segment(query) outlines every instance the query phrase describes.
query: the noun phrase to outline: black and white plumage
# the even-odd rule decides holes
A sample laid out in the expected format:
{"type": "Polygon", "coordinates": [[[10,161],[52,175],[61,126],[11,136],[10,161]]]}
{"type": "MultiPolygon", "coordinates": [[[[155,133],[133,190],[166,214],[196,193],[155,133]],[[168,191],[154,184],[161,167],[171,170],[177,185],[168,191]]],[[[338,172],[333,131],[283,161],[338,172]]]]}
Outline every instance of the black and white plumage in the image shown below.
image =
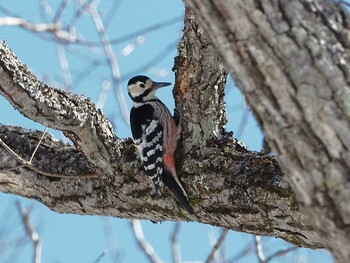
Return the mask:
{"type": "Polygon", "coordinates": [[[190,214],[194,214],[193,209],[189,202],[188,196],[176,174],[174,155],[177,147],[177,141],[180,135],[180,127],[177,126],[171,114],[168,109],[155,95],[156,89],[171,85],[171,83],[165,82],[155,82],[145,76],[137,76],[130,79],[128,83],[128,93],[133,102],[133,106],[130,113],[130,121],[132,133],[134,140],[139,152],[140,158],[144,166],[145,171],[152,181],[157,192],[161,195],[161,189],[163,183],[174,193],[190,214]]]}

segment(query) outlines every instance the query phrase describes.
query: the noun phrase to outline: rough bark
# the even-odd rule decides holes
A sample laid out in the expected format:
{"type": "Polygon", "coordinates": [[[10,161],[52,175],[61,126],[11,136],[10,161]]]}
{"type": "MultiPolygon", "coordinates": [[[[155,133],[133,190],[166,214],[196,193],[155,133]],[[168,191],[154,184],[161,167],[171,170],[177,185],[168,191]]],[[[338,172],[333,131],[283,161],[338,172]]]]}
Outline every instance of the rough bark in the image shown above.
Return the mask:
{"type": "MultiPolygon", "coordinates": [[[[185,50],[180,47],[175,69],[177,73],[176,99],[184,130],[178,157],[179,173],[187,189],[193,206],[196,212],[196,217],[191,216],[181,209],[169,192],[165,190],[161,198],[155,195],[140,168],[140,164],[136,157],[136,149],[131,140],[123,140],[116,138],[109,123],[90,101],[83,97],[49,87],[36,79],[30,72],[14,55],[4,43],[0,43],[0,93],[4,96],[24,115],[47,126],[63,131],[73,142],[74,146],[61,143],[46,135],[32,163],[37,169],[20,165],[6,149],[0,146],[0,190],[39,200],[55,211],[65,213],[104,215],[129,218],[141,218],[155,221],[164,220],[181,220],[196,221],[254,234],[276,236],[298,245],[312,248],[323,247],[320,235],[313,230],[309,221],[297,208],[295,196],[286,182],[274,157],[246,150],[223,129],[226,119],[223,98],[223,87],[226,75],[214,51],[191,16],[187,13],[186,20],[187,26],[182,44],[186,44],[185,50]],[[41,171],[61,176],[55,178],[45,175],[41,171]]],[[[18,127],[1,126],[0,138],[22,157],[28,159],[40,137],[41,132],[24,130],[18,127]]]]}
{"type": "Polygon", "coordinates": [[[349,71],[350,23],[348,11],[335,2],[311,0],[263,0],[259,1],[247,0],[185,0],[186,4],[195,12],[201,25],[220,55],[228,71],[232,73],[233,77],[245,96],[263,130],[269,145],[276,154],[278,161],[295,192],[301,208],[309,216],[314,227],[322,237],[323,243],[333,254],[339,262],[350,262],[350,207],[348,203],[350,199],[350,96],[349,88],[350,80],[349,71]]]}

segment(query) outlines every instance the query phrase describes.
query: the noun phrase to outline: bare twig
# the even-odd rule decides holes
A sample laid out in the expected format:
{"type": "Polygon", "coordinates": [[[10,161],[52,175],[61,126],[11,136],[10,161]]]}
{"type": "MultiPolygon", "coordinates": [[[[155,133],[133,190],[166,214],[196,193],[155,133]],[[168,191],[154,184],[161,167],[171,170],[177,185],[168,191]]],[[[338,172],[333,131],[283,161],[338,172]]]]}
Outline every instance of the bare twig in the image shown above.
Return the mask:
{"type": "Polygon", "coordinates": [[[27,234],[33,244],[34,252],[33,259],[33,263],[40,263],[41,261],[41,245],[40,238],[38,234],[33,227],[30,221],[29,214],[30,212],[23,209],[19,202],[16,202],[17,207],[19,212],[20,212],[23,224],[25,228],[27,234]]]}
{"type": "Polygon", "coordinates": [[[60,5],[52,21],[53,23],[57,23],[61,17],[70,0],[64,0],[60,5]]]}
{"type": "MultiPolygon", "coordinates": [[[[135,69],[130,72],[124,74],[120,78],[120,82],[125,81],[134,76],[140,72],[149,70],[151,66],[153,66],[157,63],[161,61],[165,58],[167,54],[177,46],[178,40],[176,40],[168,45],[162,50],[156,56],[146,63],[135,69]]],[[[92,71],[96,70],[100,65],[104,64],[104,62],[100,60],[95,60],[92,62],[74,78],[74,86],[76,86],[86,77],[91,75],[92,71]]],[[[154,72],[151,73],[154,74],[154,72]]]]}
{"type": "Polygon", "coordinates": [[[68,26],[72,28],[78,20],[85,12],[90,3],[94,1],[93,0],[90,0],[86,1],[76,1],[78,7],[78,5],[80,5],[75,12],[75,13],[72,17],[71,21],[66,24],[70,25],[68,26]]]}
{"type": "Polygon", "coordinates": [[[243,111],[243,113],[240,124],[237,130],[236,134],[236,138],[239,139],[243,134],[248,122],[250,111],[249,112],[249,107],[246,102],[244,102],[243,111]]]}
{"type": "Polygon", "coordinates": [[[129,34],[110,41],[112,45],[114,45],[137,37],[141,35],[146,35],[144,34],[149,33],[174,24],[179,23],[183,21],[183,16],[178,16],[165,21],[160,22],[162,23],[158,23],[142,29],[129,34]]]}
{"type": "Polygon", "coordinates": [[[220,247],[223,243],[228,232],[228,229],[224,228],[223,228],[222,232],[219,238],[216,243],[213,247],[210,253],[205,262],[205,263],[209,263],[212,262],[213,259],[215,254],[220,247]]]}
{"type": "Polygon", "coordinates": [[[64,87],[66,91],[72,91],[73,87],[73,85],[70,71],[69,66],[69,64],[67,60],[63,46],[59,45],[57,47],[57,54],[60,66],[62,70],[64,78],[64,83],[65,83],[64,87]]]}
{"type": "Polygon", "coordinates": [[[173,262],[176,263],[180,263],[181,261],[181,256],[180,247],[177,241],[177,237],[179,233],[181,224],[180,222],[175,222],[174,224],[174,228],[171,237],[171,242],[172,248],[173,262]]]}
{"type": "Polygon", "coordinates": [[[162,261],[158,256],[153,248],[145,239],[141,225],[139,220],[133,220],[129,221],[132,227],[133,233],[139,247],[144,253],[146,255],[150,262],[155,263],[162,263],[162,261]]]}
{"type": "Polygon", "coordinates": [[[226,261],[228,262],[232,262],[231,263],[237,262],[246,256],[250,254],[251,254],[252,250],[254,249],[254,245],[253,242],[249,242],[245,247],[230,260],[226,261]]]}
{"type": "Polygon", "coordinates": [[[0,26],[17,26],[29,31],[36,33],[46,32],[48,33],[52,33],[54,37],[55,40],[59,40],[65,42],[73,43],[77,42],[77,36],[74,34],[70,32],[61,29],[60,25],[59,24],[51,23],[41,23],[35,24],[28,21],[22,18],[18,17],[0,17],[0,26]]]}
{"type": "Polygon", "coordinates": [[[108,80],[104,80],[102,83],[101,91],[99,92],[99,96],[97,101],[96,104],[96,108],[102,109],[104,106],[107,100],[108,96],[108,92],[110,88],[110,82],[108,80]]]}
{"type": "MultiPolygon", "coordinates": [[[[115,39],[113,39],[109,41],[111,45],[116,45],[130,40],[136,38],[141,35],[146,35],[144,34],[150,33],[174,24],[179,23],[183,21],[183,17],[182,16],[178,16],[167,20],[150,26],[134,32],[115,39]]],[[[94,41],[82,39],[77,39],[76,43],[81,45],[92,46],[100,46],[100,43],[94,41]]]]}
{"type": "Polygon", "coordinates": [[[265,258],[263,251],[261,240],[261,237],[259,236],[254,236],[255,246],[256,250],[255,248],[256,253],[259,263],[266,263],[265,258]]]}
{"type": "Polygon", "coordinates": [[[282,256],[290,252],[298,249],[300,247],[295,246],[291,246],[291,247],[284,249],[282,249],[278,251],[266,258],[265,263],[269,262],[270,261],[276,257],[282,256]]]}
{"type": "Polygon", "coordinates": [[[0,26],[18,26],[30,31],[35,32],[45,32],[43,31],[53,32],[59,30],[58,25],[50,23],[50,24],[45,23],[33,24],[22,18],[18,17],[0,17],[0,26]]]}
{"type": "Polygon", "coordinates": [[[30,163],[25,160],[21,157],[15,152],[4,142],[3,142],[1,138],[0,139],[0,144],[13,156],[21,163],[25,165],[30,165],[30,163]]]}
{"type": "Polygon", "coordinates": [[[111,262],[121,262],[121,254],[118,247],[118,243],[114,231],[111,219],[110,217],[101,217],[102,222],[103,230],[107,243],[108,254],[111,259],[111,262]]]}
{"type": "Polygon", "coordinates": [[[13,202],[5,202],[2,200],[1,204],[0,223],[1,221],[0,232],[0,261],[9,263],[16,262],[20,257],[24,250],[23,248],[28,244],[28,237],[26,232],[22,231],[18,234],[18,230],[23,226],[17,223],[17,218],[21,219],[14,213],[13,208],[13,202]]]}
{"type": "MultiPolygon", "coordinates": [[[[17,161],[21,163],[21,165],[26,167],[36,172],[45,176],[50,177],[66,179],[75,179],[92,178],[96,178],[99,177],[95,174],[73,175],[75,176],[68,175],[58,174],[57,174],[45,171],[42,170],[32,165],[31,162],[25,160],[15,152],[0,138],[0,145],[2,145],[17,161]]],[[[22,166],[19,166],[15,168],[19,168],[22,166]]],[[[34,154],[36,151],[35,149],[34,154]]]]}
{"type": "Polygon", "coordinates": [[[341,3],[347,6],[350,6],[350,3],[348,1],[340,0],[339,1],[339,3],[341,3]]]}
{"type": "Polygon", "coordinates": [[[0,12],[1,12],[8,16],[18,17],[18,15],[13,12],[9,9],[1,4],[0,5],[0,12]]]}
{"type": "Polygon", "coordinates": [[[115,94],[118,102],[118,105],[121,111],[124,120],[129,126],[129,114],[127,108],[126,102],[123,94],[119,86],[120,84],[120,72],[118,63],[111,44],[107,35],[105,29],[103,22],[99,13],[96,8],[99,1],[94,1],[93,3],[88,5],[86,9],[91,16],[94,23],[96,29],[100,37],[104,52],[110,66],[115,94]]]}
{"type": "Polygon", "coordinates": [[[46,18],[49,17],[50,19],[51,20],[54,15],[53,9],[51,7],[47,1],[48,0],[40,0],[40,14],[43,19],[47,21],[49,20],[46,18]],[[47,17],[44,17],[44,13],[46,15],[47,17]]]}
{"type": "Polygon", "coordinates": [[[97,257],[97,259],[92,262],[94,263],[99,263],[101,260],[107,253],[108,252],[104,251],[97,257]]]}
{"type": "Polygon", "coordinates": [[[120,6],[122,2],[121,0],[119,1],[113,1],[112,3],[112,7],[110,7],[107,14],[104,19],[103,23],[104,23],[106,29],[108,28],[113,18],[117,13],[117,11],[120,6]]]}
{"type": "Polygon", "coordinates": [[[41,144],[44,137],[47,131],[48,127],[46,127],[36,147],[33,152],[31,157],[29,161],[29,164],[31,164],[34,157],[40,145],[41,144]]]}
{"type": "Polygon", "coordinates": [[[135,73],[148,70],[150,66],[153,66],[160,61],[162,61],[167,54],[169,54],[169,52],[175,48],[179,40],[176,40],[165,47],[161,52],[145,64],[137,68],[130,73],[127,74],[127,76],[123,76],[124,78],[133,76],[135,73]]]}

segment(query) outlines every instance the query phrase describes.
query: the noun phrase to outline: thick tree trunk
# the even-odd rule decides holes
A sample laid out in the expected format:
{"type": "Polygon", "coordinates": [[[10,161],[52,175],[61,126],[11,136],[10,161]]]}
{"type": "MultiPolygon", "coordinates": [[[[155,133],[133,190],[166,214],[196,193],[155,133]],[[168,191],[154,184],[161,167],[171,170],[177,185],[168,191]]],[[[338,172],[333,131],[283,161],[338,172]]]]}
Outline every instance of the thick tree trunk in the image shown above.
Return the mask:
{"type": "Polygon", "coordinates": [[[247,0],[184,0],[198,17],[199,22],[215,47],[229,71],[244,94],[263,130],[269,145],[276,154],[278,161],[295,192],[300,206],[309,217],[312,224],[322,237],[323,243],[333,254],[339,262],[350,262],[350,256],[350,119],[350,93],[349,89],[350,79],[349,57],[350,51],[350,22],[348,12],[334,2],[327,0],[322,1],[312,0],[263,0],[259,1],[247,0]]]}

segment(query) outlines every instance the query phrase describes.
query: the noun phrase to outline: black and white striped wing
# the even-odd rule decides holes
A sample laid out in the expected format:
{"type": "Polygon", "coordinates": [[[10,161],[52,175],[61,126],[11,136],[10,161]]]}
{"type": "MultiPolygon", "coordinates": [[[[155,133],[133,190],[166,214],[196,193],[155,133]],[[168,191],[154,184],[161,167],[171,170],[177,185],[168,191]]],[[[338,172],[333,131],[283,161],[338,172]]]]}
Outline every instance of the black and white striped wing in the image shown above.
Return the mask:
{"type": "Polygon", "coordinates": [[[162,185],[162,174],[164,169],[163,164],[163,135],[164,129],[160,122],[154,115],[154,110],[152,106],[148,105],[144,105],[137,108],[132,108],[130,115],[130,120],[131,128],[135,143],[137,146],[142,163],[143,163],[146,174],[151,178],[155,186],[157,192],[160,194],[162,185]]]}

